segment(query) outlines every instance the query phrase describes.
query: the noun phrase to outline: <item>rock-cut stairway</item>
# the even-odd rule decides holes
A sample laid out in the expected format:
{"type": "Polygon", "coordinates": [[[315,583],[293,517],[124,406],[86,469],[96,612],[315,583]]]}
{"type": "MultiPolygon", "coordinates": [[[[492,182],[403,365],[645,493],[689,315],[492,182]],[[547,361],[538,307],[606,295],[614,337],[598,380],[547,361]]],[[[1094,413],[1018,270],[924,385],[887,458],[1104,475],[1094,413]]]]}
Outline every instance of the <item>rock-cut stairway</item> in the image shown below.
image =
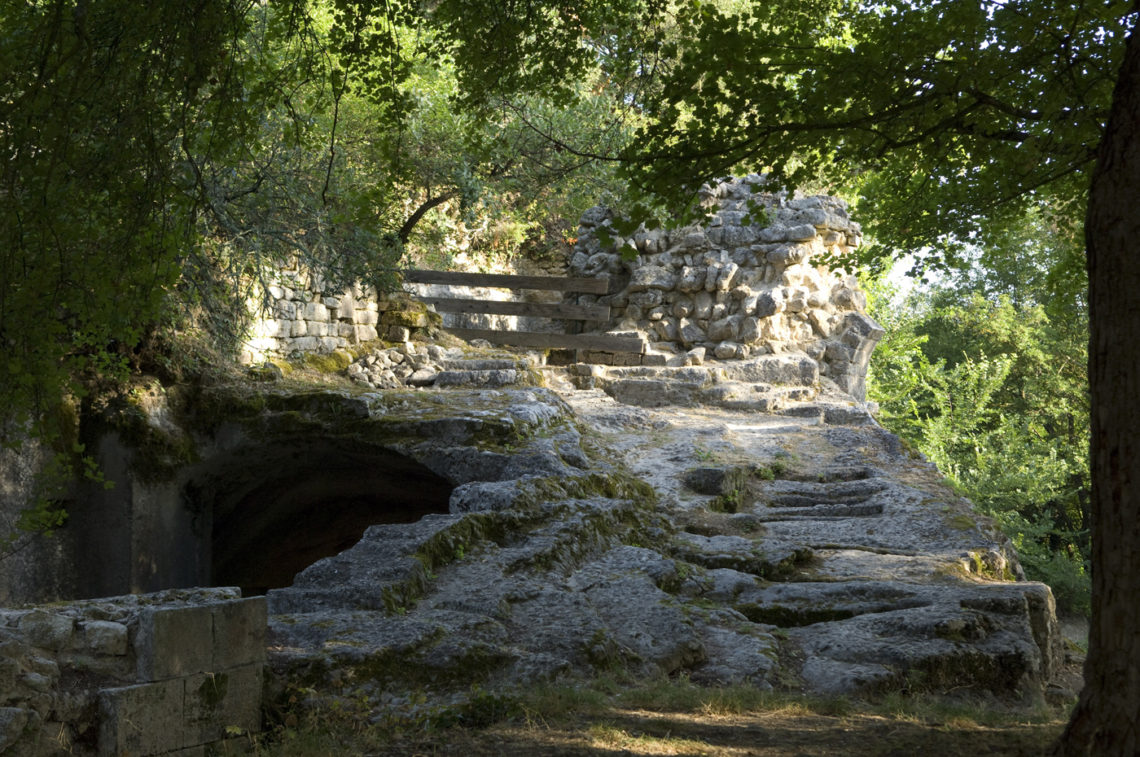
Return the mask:
{"type": "Polygon", "coordinates": [[[429,432],[449,422],[433,417],[417,438],[414,422],[400,423],[399,449],[454,485],[449,514],[429,516],[417,523],[372,526],[357,545],[300,573],[291,587],[270,591],[271,664],[281,675],[303,681],[324,697],[351,696],[380,712],[429,695],[429,701],[455,703],[474,692],[593,675],[619,667],[644,675],[680,674],[711,684],[740,683],[830,694],[971,689],[1009,696],[1041,694],[1050,682],[1062,652],[1049,588],[1023,580],[1009,541],[947,486],[933,466],[909,456],[897,438],[877,426],[863,405],[818,378],[785,380],[803,364],[782,356],[751,364],[634,372],[584,366],[542,370],[547,388],[533,387],[539,371],[519,365],[515,381],[491,386],[474,374],[463,389],[444,386],[368,394],[361,398],[378,424],[396,407],[414,418],[416,401],[466,420],[444,441],[429,432]]]}

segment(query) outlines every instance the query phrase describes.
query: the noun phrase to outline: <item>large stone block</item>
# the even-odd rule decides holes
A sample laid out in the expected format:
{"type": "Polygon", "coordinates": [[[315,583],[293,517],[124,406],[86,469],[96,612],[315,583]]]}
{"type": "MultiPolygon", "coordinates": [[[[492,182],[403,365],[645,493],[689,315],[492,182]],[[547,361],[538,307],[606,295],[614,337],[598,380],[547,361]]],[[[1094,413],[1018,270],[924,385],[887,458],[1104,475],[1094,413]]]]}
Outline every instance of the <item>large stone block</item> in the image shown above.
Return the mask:
{"type": "Polygon", "coordinates": [[[659,266],[641,266],[634,270],[628,287],[630,292],[638,292],[650,289],[668,290],[674,288],[676,281],[676,276],[669,270],[659,266]]]}
{"type": "Polygon", "coordinates": [[[759,320],[755,317],[751,316],[742,319],[740,327],[740,331],[738,336],[741,341],[747,343],[753,342],[759,339],[759,320]]]}
{"type": "Polygon", "coordinates": [[[422,328],[428,325],[428,316],[422,305],[418,308],[412,303],[399,303],[400,307],[390,307],[379,320],[379,324],[385,327],[398,326],[409,328],[422,328]]]}
{"type": "Polygon", "coordinates": [[[755,315],[760,318],[768,318],[784,310],[785,304],[782,296],[778,291],[764,292],[757,297],[756,304],[755,315]]]}
{"type": "Polygon", "coordinates": [[[314,301],[305,303],[303,309],[303,319],[309,321],[326,321],[330,318],[328,309],[323,303],[314,301]]]}
{"type": "Polygon", "coordinates": [[[214,742],[225,739],[227,728],[238,728],[245,732],[256,732],[260,730],[264,666],[259,663],[221,671],[200,674],[183,679],[184,686],[182,712],[189,746],[214,742]]]}
{"type": "Polygon", "coordinates": [[[252,597],[244,599],[220,603],[213,606],[213,669],[215,670],[261,662],[265,661],[267,617],[266,601],[264,597],[252,597]]]}
{"type": "Polygon", "coordinates": [[[377,339],[378,337],[377,329],[373,326],[367,325],[358,325],[354,327],[355,340],[359,343],[367,342],[377,339]]]}
{"type": "Polygon", "coordinates": [[[18,622],[18,628],[26,641],[34,646],[54,651],[66,649],[70,645],[74,632],[75,621],[67,616],[36,609],[22,616],[18,622]]]}
{"type": "Polygon", "coordinates": [[[721,370],[727,380],[798,386],[811,386],[818,382],[819,367],[815,360],[802,355],[772,355],[735,363],[726,364],[721,370]]]}
{"type": "Polygon", "coordinates": [[[353,322],[360,325],[376,325],[379,321],[379,316],[378,312],[365,309],[354,310],[352,316],[353,322]]]}
{"type": "Polygon", "coordinates": [[[681,269],[680,276],[677,287],[679,291],[689,293],[703,290],[705,282],[706,273],[706,269],[702,267],[694,267],[686,266],[681,269]]]}
{"type": "Polygon", "coordinates": [[[302,351],[312,351],[318,349],[320,342],[318,337],[311,336],[302,337],[291,339],[286,342],[286,349],[302,351]]]}
{"type": "Polygon", "coordinates": [[[295,320],[297,316],[297,308],[295,302],[287,300],[278,300],[274,305],[276,317],[285,320],[295,320]]]}
{"type": "Polygon", "coordinates": [[[351,292],[346,292],[339,300],[338,306],[336,312],[336,317],[341,320],[353,320],[357,302],[351,292]]]}
{"type": "MultiPolygon", "coordinates": [[[[719,267],[718,273],[715,284],[715,290],[722,292],[727,292],[739,282],[740,278],[740,268],[736,263],[729,262],[719,267]]],[[[709,275],[711,275],[713,269],[710,269],[709,275]]]]}
{"type": "Polygon", "coordinates": [[[98,706],[100,724],[98,737],[99,755],[153,755],[197,745],[197,730],[185,721],[184,710],[185,681],[179,677],[169,680],[104,690],[99,693],[98,706]]]}
{"type": "Polygon", "coordinates": [[[189,674],[208,671],[213,668],[213,614],[210,605],[146,608],[140,613],[138,634],[135,642],[138,678],[142,681],[159,681],[189,674]]]}
{"type": "Polygon", "coordinates": [[[691,406],[697,404],[697,395],[700,388],[700,384],[677,381],[669,379],[649,379],[635,378],[612,381],[605,389],[619,403],[644,407],[659,407],[668,405],[691,406]]]}
{"type": "Polygon", "coordinates": [[[720,319],[711,323],[708,330],[708,338],[713,341],[733,340],[739,337],[740,329],[741,317],[737,315],[720,319]]]}
{"type": "Polygon", "coordinates": [[[678,327],[678,333],[680,341],[687,346],[705,340],[706,336],[705,332],[695,323],[688,319],[680,319],[678,327]]]}
{"type": "Polygon", "coordinates": [[[125,656],[128,651],[128,627],[121,623],[111,621],[89,620],[83,623],[83,634],[86,648],[98,655],[117,656],[125,656]]]}
{"type": "Polygon", "coordinates": [[[264,597],[252,597],[184,607],[147,608],[140,614],[139,629],[135,644],[138,676],[142,681],[158,681],[173,677],[212,672],[240,665],[264,662],[265,650],[266,606],[264,597]]]}

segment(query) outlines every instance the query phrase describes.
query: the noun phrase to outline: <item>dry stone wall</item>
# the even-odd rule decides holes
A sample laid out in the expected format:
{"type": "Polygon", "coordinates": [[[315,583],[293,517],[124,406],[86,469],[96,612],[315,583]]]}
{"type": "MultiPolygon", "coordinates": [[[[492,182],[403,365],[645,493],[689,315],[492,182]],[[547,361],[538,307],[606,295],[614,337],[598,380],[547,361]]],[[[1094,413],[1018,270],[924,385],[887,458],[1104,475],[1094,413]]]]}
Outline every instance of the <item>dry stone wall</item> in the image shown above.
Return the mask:
{"type": "Polygon", "coordinates": [[[572,299],[579,304],[600,303],[611,306],[611,320],[603,330],[642,332],[656,352],[674,356],[675,364],[700,364],[705,358],[740,359],[771,353],[804,352],[820,364],[820,373],[860,400],[865,395],[864,380],[870,354],[884,330],[864,313],[866,301],[855,277],[821,264],[825,256],[842,262],[863,240],[860,225],[850,219],[843,200],[827,196],[794,197],[765,191],[763,177],[752,175],[704,188],[702,202],[714,211],[709,226],[663,231],[640,231],[625,239],[610,230],[617,242],[603,246],[597,230],[610,225],[612,216],[606,208],[596,207],[583,216],[569,272],[573,276],[611,275],[621,281],[621,290],[606,296],[578,295],[572,299]],[[764,206],[767,223],[748,223],[748,201],[764,206]]]}
{"type": "Polygon", "coordinates": [[[347,289],[334,288],[319,276],[294,267],[281,269],[275,283],[267,287],[269,307],[255,321],[240,357],[241,362],[247,364],[261,362],[270,357],[285,357],[297,353],[329,353],[382,338],[396,342],[405,342],[417,332],[431,325],[424,308],[403,296],[379,298],[372,288],[358,285],[347,289]]]}
{"type": "Polygon", "coordinates": [[[138,755],[204,753],[199,750],[260,730],[266,651],[266,605],[264,597],[242,599],[237,589],[218,588],[169,591],[0,611],[0,753],[17,757],[63,754],[138,755]]]}

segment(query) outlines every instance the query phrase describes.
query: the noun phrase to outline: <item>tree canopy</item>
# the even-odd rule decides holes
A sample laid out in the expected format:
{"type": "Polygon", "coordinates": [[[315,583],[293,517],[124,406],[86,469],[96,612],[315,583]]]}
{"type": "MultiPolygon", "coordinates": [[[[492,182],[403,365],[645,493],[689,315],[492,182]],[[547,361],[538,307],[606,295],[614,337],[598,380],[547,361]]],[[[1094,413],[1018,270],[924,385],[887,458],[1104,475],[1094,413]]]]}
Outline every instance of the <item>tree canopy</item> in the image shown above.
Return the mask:
{"type": "Polygon", "coordinates": [[[1129,25],[1129,2],[902,2],[864,3],[835,1],[750,4],[738,14],[707,3],[684,4],[677,14],[686,37],[674,43],[676,62],[667,72],[649,118],[627,153],[638,161],[631,173],[641,187],[660,191],[693,190],[694,180],[740,170],[762,170],[793,186],[820,185],[855,190],[860,198],[859,214],[879,243],[899,250],[937,250],[948,262],[960,261],[960,247],[981,233],[1015,223],[1033,205],[1052,212],[1055,221],[1080,229],[1088,178],[1107,115],[1129,25]]]}
{"type": "MultiPolygon", "coordinates": [[[[278,3],[213,0],[149,3],[144,10],[121,0],[49,0],[0,5],[0,155],[0,234],[0,401],[15,424],[42,419],[64,395],[81,395],[92,382],[123,376],[155,334],[171,335],[192,310],[211,321],[215,337],[241,338],[250,291],[276,260],[294,255],[336,282],[390,282],[406,247],[420,233],[446,234],[448,225],[466,222],[475,242],[494,246],[501,236],[519,242],[547,220],[538,205],[575,216],[615,186],[595,164],[561,148],[563,143],[604,144],[622,140],[630,125],[610,116],[610,95],[595,86],[603,68],[580,44],[580,28],[552,6],[504,19],[543,33],[536,44],[565,53],[555,68],[527,73],[527,49],[487,49],[511,35],[481,33],[500,10],[446,2],[427,12],[417,4],[294,0],[278,3]],[[500,81],[494,73],[520,70],[500,81]]],[[[644,9],[600,4],[582,14],[600,24],[644,9]]],[[[8,425],[7,441],[21,435],[8,425]]]]}

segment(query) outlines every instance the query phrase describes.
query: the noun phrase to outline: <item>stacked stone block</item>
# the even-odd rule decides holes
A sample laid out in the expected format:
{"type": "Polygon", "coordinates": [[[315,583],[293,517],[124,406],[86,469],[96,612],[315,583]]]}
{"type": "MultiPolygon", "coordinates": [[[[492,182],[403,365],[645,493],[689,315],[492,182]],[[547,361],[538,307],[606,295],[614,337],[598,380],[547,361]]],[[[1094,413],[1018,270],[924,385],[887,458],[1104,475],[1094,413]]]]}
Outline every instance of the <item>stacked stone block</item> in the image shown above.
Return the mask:
{"type": "Polygon", "coordinates": [[[569,272],[573,276],[610,275],[625,283],[618,293],[603,296],[578,295],[571,298],[579,304],[600,303],[611,306],[612,321],[603,330],[640,332],[648,339],[655,355],[685,355],[690,365],[709,357],[728,360],[788,352],[804,353],[819,363],[821,375],[828,376],[847,392],[861,399],[869,354],[884,331],[863,312],[867,303],[855,277],[819,264],[825,259],[844,261],[862,241],[861,227],[849,218],[844,201],[828,196],[787,198],[783,193],[764,192],[764,178],[754,175],[704,188],[703,201],[712,212],[710,225],[672,230],[640,231],[625,239],[610,229],[614,244],[603,246],[597,229],[612,225],[610,212],[598,207],[584,214],[569,272]],[[764,208],[765,224],[747,222],[750,215],[759,215],[751,205],[764,208]]]}
{"type": "Polygon", "coordinates": [[[345,291],[328,290],[318,275],[300,276],[294,271],[283,270],[278,281],[266,289],[270,306],[267,313],[255,321],[242,356],[244,362],[256,362],[270,356],[285,356],[294,352],[331,352],[348,346],[377,339],[378,307],[375,296],[367,289],[358,286],[345,291]]]}
{"type": "Polygon", "coordinates": [[[269,357],[285,357],[298,352],[327,353],[380,339],[402,342],[430,324],[424,307],[404,297],[379,298],[371,288],[358,286],[343,290],[334,290],[315,274],[303,275],[295,270],[281,270],[278,282],[268,287],[269,312],[255,320],[241,357],[243,363],[259,362],[269,357]]]}
{"type": "Polygon", "coordinates": [[[265,652],[266,607],[264,597],[242,599],[236,589],[188,589],[0,611],[0,752],[26,757],[64,753],[111,755],[203,754],[229,739],[260,731],[265,652]]]}

